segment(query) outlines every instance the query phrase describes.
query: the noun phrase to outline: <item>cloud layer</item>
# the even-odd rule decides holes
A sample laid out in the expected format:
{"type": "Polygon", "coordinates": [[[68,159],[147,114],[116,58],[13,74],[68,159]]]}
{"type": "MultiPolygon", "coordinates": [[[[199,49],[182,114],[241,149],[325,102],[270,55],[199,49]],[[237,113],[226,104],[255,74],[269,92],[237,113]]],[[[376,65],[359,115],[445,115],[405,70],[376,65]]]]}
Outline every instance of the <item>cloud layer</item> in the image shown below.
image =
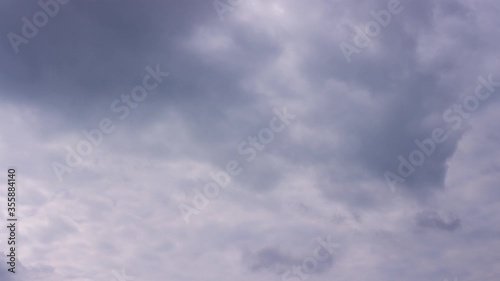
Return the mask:
{"type": "MultiPolygon", "coordinates": [[[[35,14],[43,9],[40,4],[8,0],[0,4],[0,33],[5,35],[0,44],[0,130],[1,167],[16,166],[19,171],[19,274],[13,276],[2,269],[0,279],[54,281],[112,280],[124,275],[140,280],[281,280],[285,272],[314,256],[318,237],[331,237],[341,248],[306,274],[312,280],[445,280],[495,280],[498,276],[498,201],[500,193],[495,187],[500,175],[497,125],[500,87],[489,88],[478,80],[479,76],[500,81],[498,66],[500,7],[496,1],[400,1],[401,13],[391,15],[391,20],[348,62],[340,46],[344,42],[355,46],[358,34],[395,0],[332,1],[320,0],[232,1],[153,1],[51,1],[59,9],[32,38],[14,47],[8,33],[23,36],[23,17],[32,22],[35,14]],[[241,169],[208,205],[194,214],[187,225],[179,206],[183,204],[196,208],[193,202],[213,179],[211,174],[226,170],[228,162],[236,161],[241,169]],[[408,177],[399,175],[400,156],[409,161],[419,142],[432,138],[436,127],[450,133],[408,177]],[[67,147],[76,151],[86,136],[81,132],[96,130],[105,118],[115,127],[75,166],[67,165],[67,147]],[[296,117],[268,143],[262,142],[261,132],[270,125],[276,109],[285,108],[296,117]],[[149,67],[170,73],[139,102],[132,97],[137,86],[143,85],[149,67]],[[480,86],[480,93],[492,93],[472,111],[466,97],[474,96],[480,86]],[[389,171],[405,180],[397,182],[392,192],[384,174],[389,171]],[[54,171],[54,161],[69,166],[61,182],[54,171]],[[239,146],[244,142],[256,153],[250,162],[239,146]],[[122,118],[115,106],[127,106],[129,114],[122,118]],[[260,143],[251,145],[253,136],[260,143]]],[[[287,280],[305,279],[295,272],[287,280]]]]}

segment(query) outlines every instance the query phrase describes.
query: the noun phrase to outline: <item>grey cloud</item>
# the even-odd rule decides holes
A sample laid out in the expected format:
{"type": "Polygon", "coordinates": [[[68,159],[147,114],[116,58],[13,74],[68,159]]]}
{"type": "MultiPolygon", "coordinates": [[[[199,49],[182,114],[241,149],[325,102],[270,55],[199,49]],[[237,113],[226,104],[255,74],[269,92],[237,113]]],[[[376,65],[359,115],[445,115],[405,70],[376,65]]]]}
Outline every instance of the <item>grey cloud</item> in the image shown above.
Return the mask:
{"type": "MultiPolygon", "coordinates": [[[[270,247],[269,248],[265,248],[255,252],[247,251],[249,250],[244,251],[243,258],[242,260],[244,265],[254,272],[265,271],[280,275],[294,266],[301,266],[303,261],[308,256],[300,257],[290,255],[279,249],[270,247]]],[[[330,256],[326,261],[318,262],[317,268],[310,274],[321,274],[325,272],[333,266],[333,258],[330,256]]]]}
{"type": "Polygon", "coordinates": [[[279,274],[285,271],[289,267],[301,261],[300,260],[288,256],[284,253],[277,249],[271,248],[266,248],[261,250],[254,253],[248,252],[244,253],[243,260],[244,264],[246,264],[250,270],[255,271],[267,270],[268,271],[279,274]]]}
{"type": "Polygon", "coordinates": [[[18,165],[22,170],[25,222],[26,271],[39,271],[39,280],[47,281],[110,278],[110,270],[124,267],[140,280],[276,280],[283,271],[301,263],[303,258],[294,247],[316,233],[335,233],[347,250],[333,260],[320,264],[316,280],[390,280],[396,278],[442,281],[445,275],[458,272],[461,280],[494,279],[494,257],[497,193],[495,189],[498,171],[496,126],[498,99],[491,99],[425,161],[394,195],[389,192],[382,173],[397,170],[399,154],[405,157],[416,148],[414,141],[430,137],[433,129],[449,125],[441,119],[442,112],[475,90],[477,76],[491,72],[498,77],[498,3],[494,1],[403,1],[404,9],[373,41],[374,45],[355,55],[348,65],[337,44],[352,40],[352,27],[373,20],[369,11],[385,8],[387,0],[346,1],[300,0],[247,1],[220,21],[211,1],[194,0],[178,1],[87,1],[71,0],[16,56],[5,35],[11,31],[19,33],[23,16],[30,17],[38,8],[36,2],[7,0],[0,3],[0,90],[1,137],[0,142],[1,166],[18,165]],[[158,65],[171,75],[118,127],[63,183],[58,183],[50,167],[51,161],[64,159],[64,145],[73,145],[82,137],[79,130],[96,128],[100,118],[115,117],[109,108],[111,102],[142,82],[146,65],[158,65]],[[245,170],[187,226],[176,208],[210,180],[208,173],[223,168],[229,160],[239,160],[245,170]],[[250,163],[237,150],[238,144],[268,125],[274,106],[287,105],[298,118],[250,163]],[[437,210],[458,210],[460,218],[432,210],[430,202],[438,202],[437,210]],[[454,259],[435,261],[436,252],[452,255],[454,259]],[[382,229],[391,235],[375,235],[373,229],[382,229]],[[426,242],[414,241],[427,234],[426,242]],[[473,250],[463,246],[473,242],[473,250]]]}
{"type": "Polygon", "coordinates": [[[461,219],[453,215],[449,215],[445,216],[435,211],[425,211],[418,214],[415,219],[417,227],[434,229],[446,231],[455,231],[461,227],[461,219]]]}

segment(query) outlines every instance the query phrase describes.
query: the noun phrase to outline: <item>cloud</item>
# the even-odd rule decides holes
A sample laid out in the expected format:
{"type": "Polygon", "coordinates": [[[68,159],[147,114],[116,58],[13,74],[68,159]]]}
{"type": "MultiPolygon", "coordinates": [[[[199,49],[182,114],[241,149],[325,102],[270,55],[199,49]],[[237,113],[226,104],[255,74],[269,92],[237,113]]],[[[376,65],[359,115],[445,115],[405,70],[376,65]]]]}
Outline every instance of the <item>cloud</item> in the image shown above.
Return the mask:
{"type": "Polygon", "coordinates": [[[19,169],[21,226],[18,233],[23,244],[19,253],[28,280],[110,280],[113,271],[124,271],[138,280],[277,280],[278,275],[311,254],[311,239],[329,233],[343,246],[334,261],[320,264],[315,280],[441,280],[458,275],[460,280],[494,279],[499,273],[494,270],[497,229],[498,136],[496,127],[498,99],[494,94],[409,177],[392,194],[384,178],[384,171],[397,171],[400,155],[407,157],[416,147],[415,141],[430,137],[434,128],[448,126],[442,113],[476,90],[478,76],[490,73],[498,80],[498,1],[401,1],[404,9],[348,64],[338,44],[352,41],[357,27],[374,20],[370,12],[386,8],[388,1],[293,0],[245,1],[220,21],[211,1],[71,1],[15,55],[5,34],[22,31],[22,17],[30,17],[41,8],[37,4],[11,0],[0,3],[0,61],[0,131],[1,167],[16,165],[19,169]],[[188,201],[211,180],[210,173],[224,169],[229,160],[241,161],[243,171],[186,226],[177,205],[188,201]],[[65,160],[66,146],[74,146],[85,137],[80,131],[97,128],[103,117],[113,119],[117,128],[59,183],[50,163],[65,160]],[[286,106],[297,118],[249,163],[238,151],[238,144],[268,125],[274,109],[286,106]],[[109,105],[141,83],[149,64],[171,74],[121,123],[109,105]]]}
{"type": "Polygon", "coordinates": [[[435,229],[447,231],[454,231],[460,228],[461,224],[460,219],[452,215],[446,216],[441,215],[434,211],[426,211],[428,212],[423,212],[417,215],[416,222],[418,227],[435,229]]]}

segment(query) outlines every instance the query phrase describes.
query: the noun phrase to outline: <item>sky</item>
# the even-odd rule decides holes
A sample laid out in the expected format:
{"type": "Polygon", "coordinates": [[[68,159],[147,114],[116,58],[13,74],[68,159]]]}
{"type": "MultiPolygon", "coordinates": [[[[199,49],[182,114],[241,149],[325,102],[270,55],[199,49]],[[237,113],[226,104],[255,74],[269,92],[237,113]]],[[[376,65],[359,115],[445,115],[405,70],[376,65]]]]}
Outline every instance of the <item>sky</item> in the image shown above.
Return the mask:
{"type": "Polygon", "coordinates": [[[500,89],[499,50],[500,2],[493,0],[354,0],[270,0],[149,0],[54,0],[24,1],[4,0],[0,4],[0,173],[1,190],[0,275],[2,281],[132,281],[159,280],[184,281],[285,281],[289,280],[388,281],[449,281],[496,280],[500,275],[500,192],[496,187],[500,179],[499,125],[500,89]],[[16,273],[8,272],[7,169],[16,168],[16,273]]]}

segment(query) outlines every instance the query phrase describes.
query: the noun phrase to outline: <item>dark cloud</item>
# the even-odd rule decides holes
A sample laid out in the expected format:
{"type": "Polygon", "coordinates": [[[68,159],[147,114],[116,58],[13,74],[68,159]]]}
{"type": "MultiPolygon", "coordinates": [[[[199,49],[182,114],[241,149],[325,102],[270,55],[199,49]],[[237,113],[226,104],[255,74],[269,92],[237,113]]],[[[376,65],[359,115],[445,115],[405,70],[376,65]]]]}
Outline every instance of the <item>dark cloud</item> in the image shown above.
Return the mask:
{"type": "MultiPolygon", "coordinates": [[[[288,253],[276,248],[265,248],[256,252],[245,251],[243,255],[243,264],[254,272],[266,271],[280,275],[296,266],[302,266],[303,260],[309,256],[299,257],[295,257],[288,253]]],[[[334,258],[330,256],[327,260],[317,263],[317,266],[312,274],[322,274],[332,267],[334,258]]]]}
{"type": "Polygon", "coordinates": [[[300,262],[300,260],[288,256],[284,253],[277,249],[270,248],[266,248],[259,251],[255,253],[247,252],[244,254],[243,259],[244,264],[246,264],[251,271],[259,271],[264,270],[279,274],[283,273],[287,268],[292,266],[300,262]]]}
{"type": "Polygon", "coordinates": [[[461,227],[461,220],[455,216],[451,215],[445,216],[435,211],[425,211],[418,214],[415,219],[417,226],[423,228],[427,228],[446,231],[455,231],[461,227]]]}

